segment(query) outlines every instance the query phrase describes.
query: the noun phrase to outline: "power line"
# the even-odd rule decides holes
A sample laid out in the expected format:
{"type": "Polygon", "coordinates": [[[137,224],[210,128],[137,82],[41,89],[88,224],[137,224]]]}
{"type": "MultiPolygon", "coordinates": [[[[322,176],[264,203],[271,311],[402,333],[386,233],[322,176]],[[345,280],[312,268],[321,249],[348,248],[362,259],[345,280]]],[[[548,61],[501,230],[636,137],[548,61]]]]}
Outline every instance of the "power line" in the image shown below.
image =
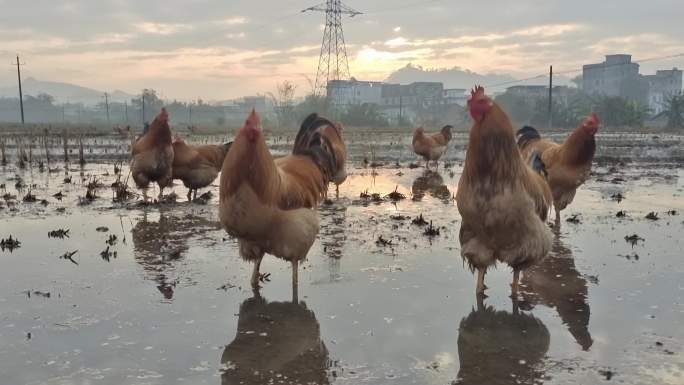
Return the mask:
{"type": "MultiPolygon", "coordinates": [[[[508,85],[517,84],[536,79],[547,78],[549,75],[546,73],[525,78],[502,82],[493,84],[485,85],[485,87],[490,88],[494,88],[503,86],[508,85]]],[[[659,61],[676,58],[684,57],[684,53],[680,53],[678,54],[668,55],[656,57],[652,57],[634,61],[631,63],[639,64],[647,62],[659,61]]],[[[554,71],[554,75],[564,75],[582,72],[583,68],[568,70],[560,71],[554,71]]],[[[608,68],[616,66],[620,66],[625,63],[617,63],[615,64],[607,64],[602,67],[604,68],[608,68]]]]}
{"type": "Polygon", "coordinates": [[[445,2],[447,0],[429,0],[427,1],[415,2],[402,5],[396,7],[386,8],[380,8],[373,10],[365,12],[368,14],[372,14],[388,12],[400,11],[405,9],[414,8],[412,7],[427,5],[437,3],[445,2]]]}

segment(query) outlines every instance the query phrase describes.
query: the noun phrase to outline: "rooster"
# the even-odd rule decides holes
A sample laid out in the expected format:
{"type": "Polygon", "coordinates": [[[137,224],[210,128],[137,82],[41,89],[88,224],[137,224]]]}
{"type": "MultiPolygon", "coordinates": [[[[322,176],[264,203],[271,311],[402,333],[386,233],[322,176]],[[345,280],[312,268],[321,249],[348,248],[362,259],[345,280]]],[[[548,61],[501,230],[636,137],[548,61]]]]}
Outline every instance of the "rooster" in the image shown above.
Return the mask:
{"type": "Polygon", "coordinates": [[[238,133],[223,163],[220,182],[219,219],[228,233],[238,238],[240,254],[243,259],[254,262],[251,284],[256,290],[260,279],[259,267],[264,254],[268,253],[292,263],[293,300],[297,301],[298,263],[305,258],[319,231],[319,221],[316,209],[320,201],[326,196],[328,183],[343,178],[344,168],[340,161],[344,156],[339,149],[344,148],[340,127],[314,113],[305,119],[296,138],[292,154],[275,160],[267,147],[258,114],[253,110],[247,119],[244,126],[238,133]]]}
{"type": "Polygon", "coordinates": [[[174,157],[173,164],[173,179],[180,179],[189,190],[187,195],[188,201],[193,200],[193,191],[195,200],[197,197],[197,189],[205,187],[209,185],[217,178],[218,174],[222,167],[224,159],[230,148],[232,142],[221,145],[205,145],[195,146],[189,145],[180,138],[176,138],[173,142],[174,157]]]}
{"type": "Polygon", "coordinates": [[[560,212],[564,209],[573,201],[577,188],[583,184],[589,177],[596,148],[595,136],[600,124],[598,116],[593,112],[570,135],[561,145],[542,138],[535,128],[527,126],[518,131],[517,136],[518,144],[524,158],[536,163],[543,169],[552,192],[555,212],[556,226],[560,226],[560,212]]]}
{"type": "Polygon", "coordinates": [[[420,127],[415,130],[412,143],[414,152],[424,158],[426,162],[426,168],[429,168],[429,162],[434,160],[435,164],[443,156],[447,149],[448,144],[452,137],[451,130],[453,127],[449,125],[443,127],[439,133],[431,135],[426,135],[423,127],[420,127]]]}
{"type": "Polygon", "coordinates": [[[143,189],[144,198],[147,202],[147,188],[150,182],[155,182],[160,186],[159,200],[161,200],[163,193],[163,188],[169,185],[172,180],[172,166],[174,158],[174,153],[172,145],[172,138],[169,123],[169,116],[165,108],[162,108],[161,112],[154,120],[150,126],[148,132],[141,137],[132,144],[132,158],[131,170],[132,176],[138,188],[143,189]]]}
{"type": "Polygon", "coordinates": [[[461,254],[473,272],[478,271],[476,293],[481,296],[485,291],[484,278],[487,269],[498,261],[507,263],[513,270],[512,295],[518,294],[519,272],[547,255],[552,245],[552,235],[545,223],[551,201],[551,193],[543,177],[525,163],[516,145],[515,134],[509,119],[505,112],[485,94],[483,87],[476,87],[467,105],[473,120],[463,173],[460,179],[456,198],[458,209],[462,217],[462,225],[460,231],[461,254]]]}

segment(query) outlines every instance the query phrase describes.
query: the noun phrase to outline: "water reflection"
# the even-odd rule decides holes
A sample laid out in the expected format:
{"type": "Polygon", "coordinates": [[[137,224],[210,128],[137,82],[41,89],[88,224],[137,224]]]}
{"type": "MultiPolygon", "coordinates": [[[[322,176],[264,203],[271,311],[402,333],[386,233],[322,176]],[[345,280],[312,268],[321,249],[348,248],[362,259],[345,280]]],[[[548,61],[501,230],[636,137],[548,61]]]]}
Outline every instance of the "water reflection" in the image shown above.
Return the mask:
{"type": "Polygon", "coordinates": [[[542,361],[548,351],[550,343],[550,334],[545,325],[533,315],[520,312],[514,302],[513,312],[497,311],[492,307],[484,306],[480,300],[477,308],[461,321],[459,328],[458,348],[460,368],[456,384],[526,384],[541,383],[544,375],[542,361]]]}
{"type": "Polygon", "coordinates": [[[187,242],[192,236],[220,228],[218,223],[199,216],[188,214],[182,217],[167,214],[162,211],[158,221],[148,221],[147,213],[144,214],[143,219],[137,222],[132,230],[133,248],[135,261],[143,268],[146,278],[154,281],[158,284],[157,288],[166,300],[172,300],[176,284],[176,279],[170,278],[174,273],[174,266],[183,256],[188,249],[187,242]]]}
{"type": "Polygon", "coordinates": [[[442,176],[438,172],[430,170],[425,170],[422,175],[416,178],[412,185],[412,191],[413,195],[416,199],[420,199],[427,193],[436,198],[442,200],[449,200],[451,197],[451,193],[446,185],[442,176]]]}
{"type": "Polygon", "coordinates": [[[287,384],[329,384],[327,370],[329,366],[328,351],[321,339],[319,324],[313,311],[309,310],[304,302],[297,303],[287,302],[268,302],[257,294],[252,298],[245,300],[240,307],[236,337],[225,349],[220,360],[225,369],[222,375],[222,385],[242,384],[253,385],[270,383],[287,384]]]}
{"type": "Polygon", "coordinates": [[[526,288],[523,294],[524,301],[532,305],[540,304],[555,308],[563,322],[578,344],[586,351],[592,346],[593,340],[588,329],[590,318],[590,307],[588,301],[588,287],[587,280],[577,271],[571,250],[556,239],[551,253],[541,262],[525,271],[521,282],[526,288]]]}
{"type": "Polygon", "coordinates": [[[345,231],[347,224],[346,211],[347,209],[345,205],[334,204],[322,207],[320,211],[321,219],[321,228],[320,237],[324,255],[329,256],[329,266],[330,282],[334,282],[340,278],[340,260],[343,254],[342,253],[346,239],[346,235],[345,231]]]}

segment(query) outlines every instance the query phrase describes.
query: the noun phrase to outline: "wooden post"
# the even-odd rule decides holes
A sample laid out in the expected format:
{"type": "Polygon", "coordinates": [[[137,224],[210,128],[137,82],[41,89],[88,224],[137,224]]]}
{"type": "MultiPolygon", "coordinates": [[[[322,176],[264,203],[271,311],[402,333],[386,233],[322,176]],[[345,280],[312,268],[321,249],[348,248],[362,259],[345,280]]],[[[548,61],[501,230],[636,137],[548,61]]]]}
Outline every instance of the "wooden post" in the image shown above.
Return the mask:
{"type": "Polygon", "coordinates": [[[64,158],[64,162],[67,163],[68,163],[69,159],[68,152],[68,134],[67,129],[64,129],[63,132],[63,142],[64,158]]]}

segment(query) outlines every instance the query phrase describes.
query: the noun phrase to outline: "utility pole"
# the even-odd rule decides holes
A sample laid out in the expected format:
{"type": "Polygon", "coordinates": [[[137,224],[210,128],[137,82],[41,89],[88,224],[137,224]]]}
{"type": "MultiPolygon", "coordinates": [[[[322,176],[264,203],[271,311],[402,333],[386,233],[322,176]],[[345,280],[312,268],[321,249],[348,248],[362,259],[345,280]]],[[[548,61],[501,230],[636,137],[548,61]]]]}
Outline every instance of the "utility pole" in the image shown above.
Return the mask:
{"type": "Polygon", "coordinates": [[[23,102],[23,96],[21,78],[20,66],[23,64],[21,63],[20,62],[18,54],[16,57],[16,63],[18,80],[19,98],[20,104],[21,118],[21,122],[23,126],[25,122],[25,120],[23,102]]]}
{"type": "Polygon", "coordinates": [[[110,123],[109,105],[108,98],[109,96],[107,92],[104,93],[106,111],[106,115],[108,126],[110,123]]]}
{"type": "Polygon", "coordinates": [[[145,120],[145,91],[147,90],[143,90],[141,97],[142,121],[143,126],[144,128],[145,120]]]}
{"type": "Polygon", "coordinates": [[[192,124],[192,102],[188,103],[188,123],[191,127],[192,124]]]}
{"type": "Polygon", "coordinates": [[[125,119],[126,125],[128,122],[128,116],[127,105],[127,101],[124,102],[124,107],[125,119]]]}
{"type": "Polygon", "coordinates": [[[62,106],[62,121],[64,124],[65,120],[65,108],[66,104],[63,103],[62,106]]]}
{"type": "Polygon", "coordinates": [[[403,97],[400,89],[399,104],[399,118],[398,125],[401,126],[403,121],[403,97]]]}
{"type": "Polygon", "coordinates": [[[553,78],[553,67],[551,64],[549,71],[549,85],[548,108],[549,128],[550,130],[553,126],[552,106],[552,100],[553,78]]]}
{"type": "Polygon", "coordinates": [[[340,0],[327,0],[323,3],[309,7],[300,12],[325,12],[325,27],[321,46],[314,90],[315,95],[324,95],[327,91],[327,85],[329,81],[336,80],[348,80],[350,75],[342,23],[342,16],[347,14],[350,18],[362,14],[362,13],[347,6],[340,0]]]}

